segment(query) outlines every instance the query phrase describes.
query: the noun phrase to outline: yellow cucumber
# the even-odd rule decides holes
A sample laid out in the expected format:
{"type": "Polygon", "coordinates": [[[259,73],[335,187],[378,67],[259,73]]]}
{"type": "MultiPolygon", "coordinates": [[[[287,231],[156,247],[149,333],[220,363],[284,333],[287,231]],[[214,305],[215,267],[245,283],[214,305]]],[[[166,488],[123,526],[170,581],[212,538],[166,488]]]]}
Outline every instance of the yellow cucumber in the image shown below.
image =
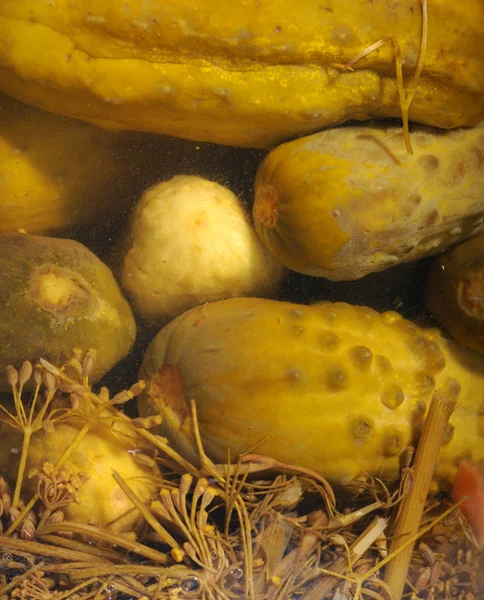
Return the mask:
{"type": "MultiPolygon", "coordinates": [[[[310,468],[337,482],[345,482],[364,472],[386,477],[396,477],[399,467],[399,456],[406,446],[415,442],[433,393],[437,391],[457,397],[457,405],[450,421],[437,472],[440,480],[451,480],[462,457],[483,462],[484,364],[481,357],[445,340],[437,329],[424,330],[394,312],[380,314],[370,308],[327,302],[308,306],[257,298],[236,298],[211,303],[192,309],[176,318],[159,332],[146,352],[140,375],[151,381],[165,364],[180,370],[186,399],[168,398],[158,406],[164,418],[164,432],[190,459],[197,456],[188,401],[195,400],[202,440],[208,455],[215,461],[226,462],[228,449],[233,459],[257,446],[257,452],[287,463],[310,468]]],[[[139,402],[142,413],[157,411],[148,394],[139,402]]]]}
{"type": "Polygon", "coordinates": [[[259,237],[277,261],[296,271],[333,280],[354,280],[399,263],[413,261],[439,252],[484,230],[484,182],[482,164],[484,153],[484,122],[475,127],[444,132],[426,128],[417,128],[410,136],[413,154],[406,153],[401,129],[378,126],[350,126],[326,131],[286,143],[270,152],[258,170],[255,187],[254,220],[259,237]]]}
{"type": "Polygon", "coordinates": [[[402,109],[396,78],[396,55],[400,54],[407,99],[413,96],[409,119],[443,128],[476,124],[484,116],[484,9],[481,0],[463,0],[458,3],[447,0],[403,0],[399,2],[356,0],[341,3],[333,0],[266,0],[232,3],[222,0],[146,0],[86,0],[74,2],[70,0],[1,0],[0,5],[0,90],[47,110],[95,122],[111,128],[146,130],[192,139],[250,147],[268,147],[280,141],[352,119],[399,117],[402,109]],[[425,50],[418,86],[412,85],[421,49],[425,50]]]}

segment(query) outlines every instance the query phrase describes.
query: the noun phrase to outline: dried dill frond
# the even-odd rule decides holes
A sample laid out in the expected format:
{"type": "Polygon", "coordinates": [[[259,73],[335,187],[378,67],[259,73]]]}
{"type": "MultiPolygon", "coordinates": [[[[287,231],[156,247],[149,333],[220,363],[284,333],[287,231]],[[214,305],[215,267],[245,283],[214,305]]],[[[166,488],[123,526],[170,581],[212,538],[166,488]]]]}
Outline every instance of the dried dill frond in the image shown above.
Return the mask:
{"type": "Polygon", "coordinates": [[[9,427],[19,431],[23,437],[15,488],[12,500],[12,508],[17,508],[20,496],[31,438],[37,432],[42,430],[49,407],[56,394],[57,382],[54,376],[47,372],[42,373],[39,369],[33,370],[32,364],[25,360],[19,372],[12,366],[7,366],[7,378],[12,388],[14,410],[10,411],[6,406],[0,404],[0,420],[9,427]],[[25,404],[22,395],[24,387],[31,378],[34,373],[34,392],[29,404],[25,404]],[[42,398],[40,392],[43,383],[45,390],[45,397],[42,398]]]}
{"type": "MultiPolygon", "coordinates": [[[[81,355],[64,370],[45,363],[41,374],[52,373],[70,406],[56,414],[63,419],[54,422],[54,432],[68,423],[69,413],[85,436],[97,425],[93,413],[99,415],[102,426],[118,427],[117,441],[138,440],[130,456],[145,456],[141,463],[158,464],[159,475],[154,484],[156,493],[150,500],[140,497],[134,480],[121,474],[115,461],[109,474],[137,515],[127,531],[66,518],[66,509],[75,504],[89,480],[66,464],[44,463],[30,474],[38,481],[35,503],[20,501],[12,513],[12,495],[5,481],[0,478],[0,521],[5,532],[0,538],[0,599],[14,598],[86,600],[90,598],[161,600],[196,598],[211,600],[319,600],[326,598],[341,600],[371,598],[388,600],[392,595],[384,580],[386,564],[393,559],[390,549],[395,515],[413,487],[413,466],[403,465],[401,479],[390,484],[374,477],[362,477],[352,483],[343,501],[319,474],[254,454],[242,456],[233,464],[215,465],[206,457],[197,427],[195,406],[191,406],[201,466],[191,465],[172,448],[166,440],[148,430],[161,419],[131,419],[116,408],[142,388],[141,383],[111,398],[105,387],[96,394],[89,385],[81,355]],[[29,536],[24,527],[30,522],[32,526],[29,536]],[[18,523],[12,532],[12,520],[18,523]]],[[[405,593],[426,600],[463,600],[465,593],[477,595],[482,586],[482,555],[457,509],[430,498],[412,552],[405,593]]]]}
{"type": "MultiPolygon", "coordinates": [[[[28,501],[5,530],[5,535],[11,535],[20,528],[27,515],[42,496],[48,513],[63,507],[67,520],[107,526],[116,531],[130,530],[138,515],[132,504],[110,475],[114,465],[128,481],[145,503],[156,494],[159,474],[154,461],[141,461],[138,456],[143,439],[129,418],[113,406],[120,398],[109,400],[109,395],[92,393],[87,377],[94,366],[94,353],[88,352],[85,357],[76,354],[64,367],[56,367],[44,361],[35,370],[36,387],[31,405],[27,407],[21,393],[25,377],[9,368],[16,411],[16,416],[5,407],[3,421],[7,426],[3,434],[8,443],[15,443],[14,430],[24,427],[24,442],[19,461],[12,506],[16,510],[21,488],[25,489],[28,501]],[[33,468],[38,480],[37,484],[24,478],[25,470],[33,468]],[[89,480],[88,485],[77,494],[79,473],[83,481],[89,480]],[[76,487],[76,494],[70,493],[76,487]]],[[[143,383],[138,383],[125,393],[131,397],[143,391],[143,383]]],[[[15,462],[15,455],[10,462],[15,462]]]]}

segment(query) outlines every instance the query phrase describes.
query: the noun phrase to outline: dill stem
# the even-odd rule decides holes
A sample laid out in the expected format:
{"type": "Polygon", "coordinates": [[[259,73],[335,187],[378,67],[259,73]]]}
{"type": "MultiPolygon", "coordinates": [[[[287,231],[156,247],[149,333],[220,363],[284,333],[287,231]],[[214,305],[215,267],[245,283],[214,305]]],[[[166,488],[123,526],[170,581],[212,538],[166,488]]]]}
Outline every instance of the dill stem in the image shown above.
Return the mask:
{"type": "Polygon", "coordinates": [[[53,508],[49,507],[50,508],[46,508],[41,517],[39,521],[37,526],[37,530],[41,530],[43,526],[47,523],[50,517],[54,511],[53,508]]]}
{"type": "MultiPolygon", "coordinates": [[[[90,525],[68,521],[62,521],[58,523],[47,524],[39,534],[40,540],[44,535],[57,534],[64,532],[71,532],[86,536],[90,539],[98,541],[105,542],[110,545],[120,547],[144,557],[155,562],[159,565],[164,565],[168,562],[168,558],[166,554],[120,534],[119,535],[90,525]]],[[[92,557],[88,558],[92,563],[92,557]]]]}
{"type": "Polygon", "coordinates": [[[122,554],[114,550],[103,547],[98,548],[88,542],[85,542],[65,537],[54,535],[42,534],[42,542],[58,548],[64,548],[68,550],[74,550],[93,557],[94,561],[99,557],[106,561],[121,563],[126,562],[128,559],[122,554]]]}
{"type": "Polygon", "coordinates": [[[24,429],[22,448],[16,481],[16,485],[12,502],[12,508],[16,509],[20,498],[21,490],[23,482],[30,444],[32,434],[32,430],[30,426],[26,426],[24,429]]]}
{"type": "Polygon", "coordinates": [[[81,430],[79,430],[71,444],[68,446],[55,466],[55,469],[60,469],[78,447],[82,440],[88,432],[90,428],[91,424],[89,422],[84,424],[81,430]]]}
{"type": "MultiPolygon", "coordinates": [[[[51,545],[38,541],[28,540],[30,541],[14,538],[7,538],[1,537],[2,551],[7,551],[15,553],[27,554],[42,557],[40,558],[58,559],[61,561],[70,561],[76,563],[92,562],[94,559],[96,563],[109,563],[109,560],[103,558],[98,556],[93,559],[92,555],[83,551],[67,548],[63,548],[56,545],[51,545]]],[[[44,565],[45,570],[49,563],[44,565]]]]}
{"type": "Polygon", "coordinates": [[[387,585],[392,591],[394,600],[401,600],[404,589],[415,541],[410,544],[406,543],[418,532],[428,493],[435,470],[440,449],[442,445],[447,425],[456,403],[453,397],[435,392],[432,399],[417,448],[415,459],[414,485],[409,494],[402,503],[401,510],[393,532],[393,540],[390,550],[392,554],[401,549],[390,563],[387,569],[384,580],[387,585]]]}
{"type": "Polygon", "coordinates": [[[126,495],[147,522],[167,545],[168,545],[172,548],[180,548],[180,545],[168,531],[162,526],[151,512],[150,510],[128,485],[117,471],[113,470],[113,477],[118,485],[126,495]]]}
{"type": "Polygon", "coordinates": [[[67,599],[70,597],[75,597],[75,593],[80,590],[84,588],[88,589],[90,585],[98,582],[98,578],[93,578],[82,582],[78,585],[68,590],[57,597],[57,600],[62,600],[67,599]]]}

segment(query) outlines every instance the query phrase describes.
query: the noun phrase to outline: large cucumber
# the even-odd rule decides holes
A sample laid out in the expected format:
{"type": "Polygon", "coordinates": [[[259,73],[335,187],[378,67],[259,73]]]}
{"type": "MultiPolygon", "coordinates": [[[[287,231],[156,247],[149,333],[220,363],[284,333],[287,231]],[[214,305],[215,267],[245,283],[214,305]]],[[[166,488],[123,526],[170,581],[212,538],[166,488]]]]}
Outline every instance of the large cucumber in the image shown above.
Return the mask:
{"type": "MultiPolygon", "coordinates": [[[[398,473],[400,452],[415,439],[435,390],[458,397],[458,403],[450,422],[438,469],[438,477],[451,480],[460,458],[470,458],[477,462],[484,460],[482,413],[484,406],[484,365],[481,358],[445,340],[437,329],[424,330],[393,312],[380,314],[369,308],[329,302],[307,306],[256,298],[236,298],[207,304],[182,314],[162,329],[147,350],[140,374],[156,383],[156,372],[165,365],[178,367],[184,384],[185,402],[175,396],[163,402],[164,431],[178,448],[192,458],[196,455],[188,400],[195,400],[202,439],[206,450],[215,461],[226,462],[228,448],[232,458],[257,446],[257,451],[282,461],[311,468],[336,481],[347,481],[363,471],[390,477],[398,473]]],[[[142,413],[155,410],[148,395],[140,403],[142,413]]]]}
{"type": "Polygon", "coordinates": [[[270,152],[258,170],[255,188],[254,219],[256,228],[262,241],[277,260],[296,271],[333,280],[353,280],[396,264],[416,260],[436,253],[484,230],[484,181],[482,165],[484,154],[484,122],[477,127],[444,132],[420,128],[410,134],[413,154],[406,153],[401,130],[382,126],[350,126],[326,131],[283,144],[270,152]]]}
{"type": "Polygon", "coordinates": [[[401,106],[397,85],[395,56],[399,50],[407,96],[411,91],[422,44],[426,40],[423,68],[410,108],[410,120],[446,128],[474,124],[483,118],[484,58],[484,9],[481,0],[400,0],[352,0],[348,2],[329,0],[266,0],[230,3],[225,0],[122,0],[56,0],[0,0],[0,90],[42,108],[116,128],[146,130],[188,138],[249,147],[267,147],[282,140],[349,120],[400,116],[401,106]],[[383,39],[385,43],[356,61],[359,55],[383,39]],[[424,22],[424,6],[428,7],[428,27],[424,22]]]}

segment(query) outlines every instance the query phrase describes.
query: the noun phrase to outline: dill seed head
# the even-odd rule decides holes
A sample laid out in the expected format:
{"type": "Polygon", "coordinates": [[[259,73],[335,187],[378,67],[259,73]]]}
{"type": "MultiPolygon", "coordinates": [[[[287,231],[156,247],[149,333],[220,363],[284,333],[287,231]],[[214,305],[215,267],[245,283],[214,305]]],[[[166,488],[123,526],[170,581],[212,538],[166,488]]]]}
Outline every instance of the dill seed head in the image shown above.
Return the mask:
{"type": "Polygon", "coordinates": [[[19,385],[21,386],[25,385],[32,375],[33,369],[31,362],[27,360],[28,361],[24,361],[20,370],[19,377],[19,385]]]}
{"type": "Polygon", "coordinates": [[[17,370],[11,365],[8,365],[6,369],[7,378],[10,386],[13,388],[17,385],[19,379],[17,370]]]}

